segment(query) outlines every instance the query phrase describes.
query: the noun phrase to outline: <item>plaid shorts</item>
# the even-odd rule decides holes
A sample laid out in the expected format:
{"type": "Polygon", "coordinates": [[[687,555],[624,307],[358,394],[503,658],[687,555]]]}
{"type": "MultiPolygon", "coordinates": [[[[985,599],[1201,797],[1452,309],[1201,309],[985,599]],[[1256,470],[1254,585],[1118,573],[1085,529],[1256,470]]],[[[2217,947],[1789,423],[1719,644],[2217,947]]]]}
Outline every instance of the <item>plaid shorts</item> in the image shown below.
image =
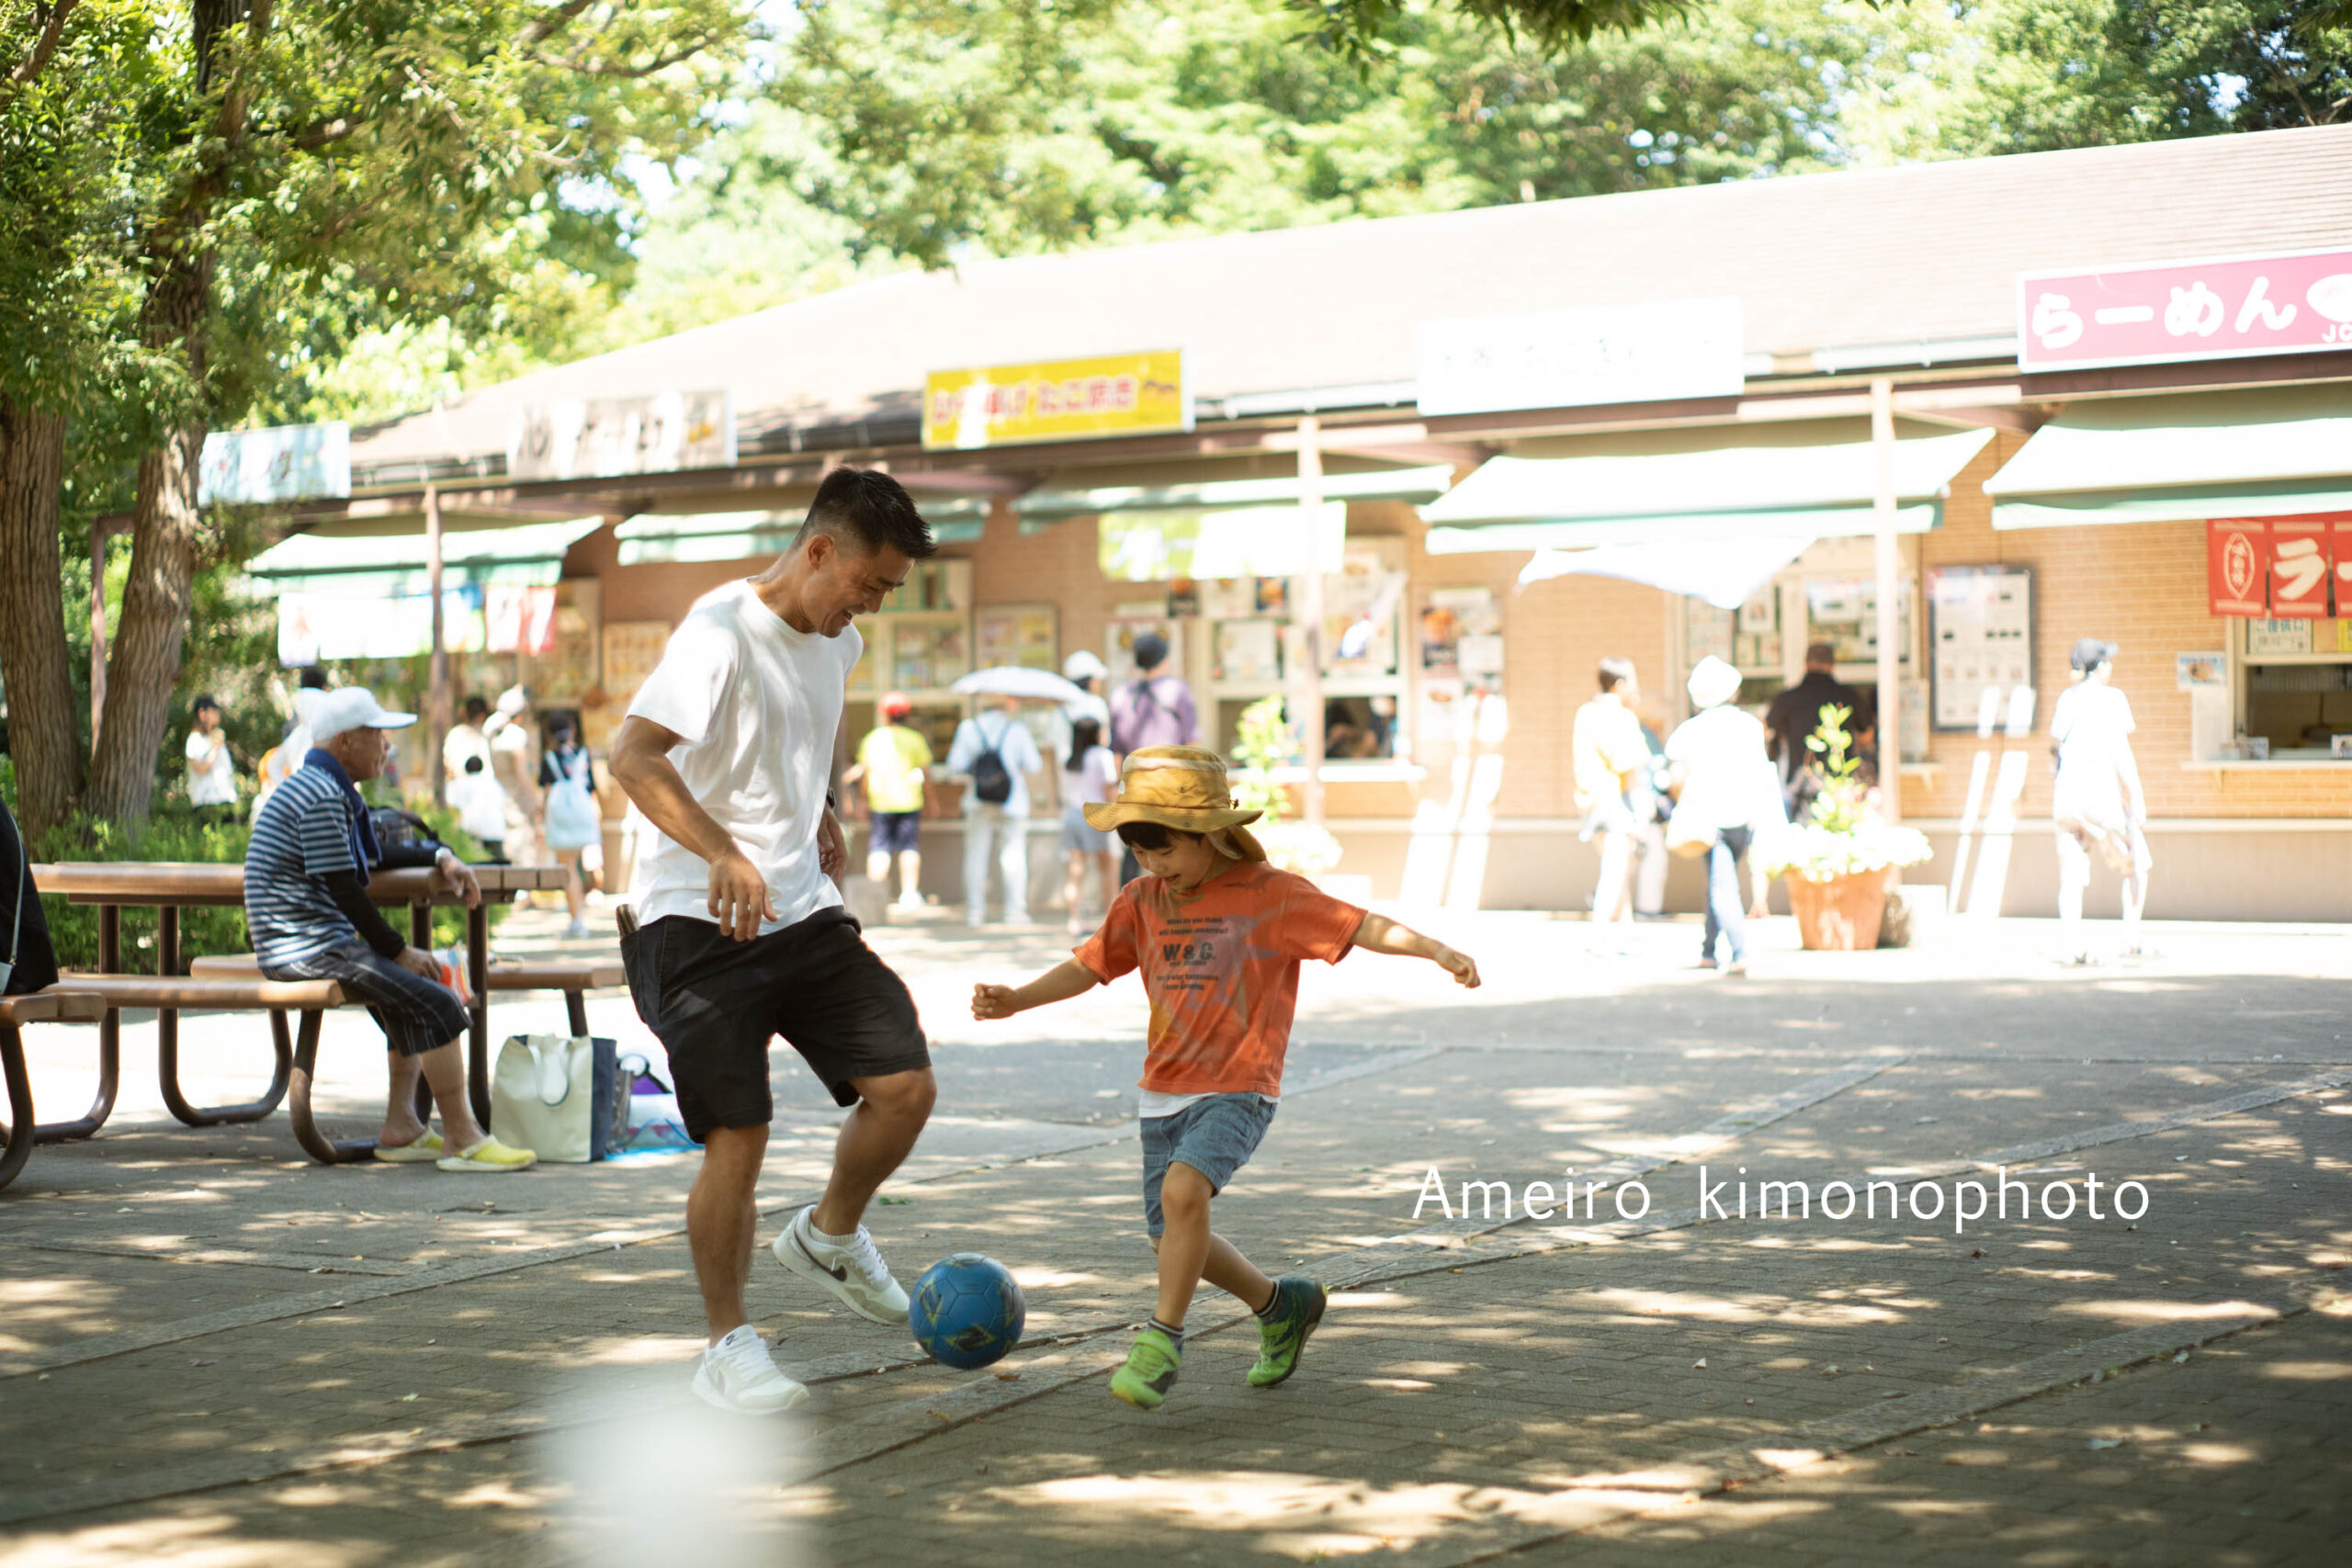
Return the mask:
{"type": "Polygon", "coordinates": [[[347,995],[365,1003],[386,1036],[390,1049],[401,1055],[419,1055],[464,1037],[470,1026],[470,1016],[455,993],[435,981],[424,978],[355,940],[287,964],[264,966],[265,977],[275,981],[332,980],[339,983],[347,995]]]}

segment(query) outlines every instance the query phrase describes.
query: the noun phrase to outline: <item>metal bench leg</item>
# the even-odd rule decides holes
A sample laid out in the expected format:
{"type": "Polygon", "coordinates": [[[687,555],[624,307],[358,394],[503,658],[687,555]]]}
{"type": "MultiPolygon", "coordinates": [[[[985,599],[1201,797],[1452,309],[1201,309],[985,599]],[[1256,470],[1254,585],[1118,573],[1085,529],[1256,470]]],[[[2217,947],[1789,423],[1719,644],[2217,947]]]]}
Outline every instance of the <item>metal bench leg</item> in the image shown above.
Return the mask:
{"type": "MultiPolygon", "coordinates": [[[[98,1025],[98,1087],[88,1112],[74,1121],[36,1125],[33,1141],[43,1144],[87,1138],[99,1130],[111,1113],[119,1092],[120,1078],[120,1025],[119,1010],[109,1008],[98,1025]]],[[[120,913],[119,906],[100,906],[100,973],[120,974],[120,913]]]]}
{"type": "Polygon", "coordinates": [[[570,990],[565,993],[569,1026],[573,1038],[587,1037],[590,1032],[583,991],[570,990]]]}
{"type": "MultiPolygon", "coordinates": [[[[158,1013],[158,1072],[161,1093],[171,1114],[189,1127],[255,1122],[266,1118],[283,1100],[289,1083],[292,1057],[282,1031],[273,1030],[275,1058],[272,1079],[263,1097],[248,1103],[198,1108],[188,1101],[180,1085],[176,1010],[165,1010],[158,1013]]],[[[163,909],[160,971],[167,976],[178,974],[177,909],[163,909]]]]}
{"type": "Polygon", "coordinates": [[[490,1085],[490,1031],[488,1014],[488,905],[486,901],[468,911],[468,965],[474,994],[471,1001],[468,1071],[469,1098],[477,1123],[486,1133],[492,1131],[492,1100],[490,1085]]]}
{"type": "MultiPolygon", "coordinates": [[[[299,1143],[314,1160],[328,1165],[371,1160],[379,1140],[371,1138],[335,1141],[328,1139],[315,1125],[310,1101],[322,1015],[320,1010],[302,1010],[298,1038],[291,1048],[291,1088],[288,1117],[299,1143]]],[[[284,1010],[273,1010],[270,1014],[275,1042],[281,1052],[288,1050],[288,1023],[284,1010]]]]}
{"type": "Polygon", "coordinates": [[[5,1151],[0,1153],[0,1189],[5,1189],[26,1166],[36,1142],[36,1115],[19,1029],[12,1025],[0,1026],[0,1077],[4,1077],[9,1104],[9,1134],[5,1151]]]}

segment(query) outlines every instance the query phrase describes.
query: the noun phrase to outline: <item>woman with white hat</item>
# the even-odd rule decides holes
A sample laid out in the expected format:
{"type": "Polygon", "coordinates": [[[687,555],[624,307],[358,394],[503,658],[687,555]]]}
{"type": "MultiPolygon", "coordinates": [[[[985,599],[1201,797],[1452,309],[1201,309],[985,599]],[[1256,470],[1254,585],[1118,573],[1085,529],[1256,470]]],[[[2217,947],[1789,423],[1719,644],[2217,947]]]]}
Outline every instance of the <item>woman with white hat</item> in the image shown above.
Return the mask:
{"type": "Polygon", "coordinates": [[[1711,654],[1692,670],[1687,688],[1697,714],[1676,728],[1666,743],[1666,756],[1673,766],[1675,806],[1668,839],[1687,838],[1692,829],[1709,834],[1706,921],[1701,967],[1716,968],[1719,935],[1728,951],[1720,966],[1725,975],[1745,975],[1747,944],[1737,862],[1750,848],[1758,827],[1785,821],[1778,774],[1767,751],[1764,727],[1755,716],[1731,705],[1742,682],[1737,670],[1711,654]]]}

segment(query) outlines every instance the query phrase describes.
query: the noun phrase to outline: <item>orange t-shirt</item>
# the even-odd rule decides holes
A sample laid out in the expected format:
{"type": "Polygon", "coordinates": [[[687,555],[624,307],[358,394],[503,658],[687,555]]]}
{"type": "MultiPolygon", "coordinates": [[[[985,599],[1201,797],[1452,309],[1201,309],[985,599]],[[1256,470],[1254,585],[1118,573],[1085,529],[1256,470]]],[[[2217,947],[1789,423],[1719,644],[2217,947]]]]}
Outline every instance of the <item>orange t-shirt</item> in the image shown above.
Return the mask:
{"type": "Polygon", "coordinates": [[[1300,962],[1311,958],[1335,963],[1348,953],[1365,911],[1323,892],[1304,877],[1255,862],[1241,862],[1212,879],[1190,898],[1178,897],[1161,878],[1145,875],[1125,887],[1097,931],[1075,951],[1075,960],[1106,982],[1140,967],[1150,1005],[1148,1055],[1141,1087],[1156,1093],[1278,1093],[1298,987],[1300,962]]]}

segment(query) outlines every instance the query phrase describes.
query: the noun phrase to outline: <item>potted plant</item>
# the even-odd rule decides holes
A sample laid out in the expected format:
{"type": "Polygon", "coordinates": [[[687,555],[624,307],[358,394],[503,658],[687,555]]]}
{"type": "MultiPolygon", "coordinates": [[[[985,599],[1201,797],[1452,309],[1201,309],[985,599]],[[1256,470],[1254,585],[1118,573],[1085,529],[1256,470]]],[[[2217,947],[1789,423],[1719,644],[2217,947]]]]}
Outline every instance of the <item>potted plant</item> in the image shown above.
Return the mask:
{"type": "Polygon", "coordinates": [[[1804,949],[1860,952],[1876,947],[1894,871],[1929,859],[1932,851],[1923,833],[1886,822],[1871,807],[1846,725],[1851,710],[1836,705],[1824,710],[1820,726],[1805,741],[1824,783],[1804,823],[1787,825],[1768,836],[1758,851],[1758,863],[1767,874],[1783,876],[1804,949]]]}
{"type": "Polygon", "coordinates": [[[1268,862],[1276,868],[1312,877],[1327,874],[1339,863],[1341,849],[1336,838],[1318,825],[1283,820],[1289,801],[1286,786],[1275,778],[1275,770],[1296,761],[1298,748],[1285,718],[1283,697],[1272,694],[1249,705],[1239,721],[1234,757],[1243,765],[1231,777],[1231,792],[1237,807],[1264,813],[1250,829],[1267,852],[1268,862]]]}

